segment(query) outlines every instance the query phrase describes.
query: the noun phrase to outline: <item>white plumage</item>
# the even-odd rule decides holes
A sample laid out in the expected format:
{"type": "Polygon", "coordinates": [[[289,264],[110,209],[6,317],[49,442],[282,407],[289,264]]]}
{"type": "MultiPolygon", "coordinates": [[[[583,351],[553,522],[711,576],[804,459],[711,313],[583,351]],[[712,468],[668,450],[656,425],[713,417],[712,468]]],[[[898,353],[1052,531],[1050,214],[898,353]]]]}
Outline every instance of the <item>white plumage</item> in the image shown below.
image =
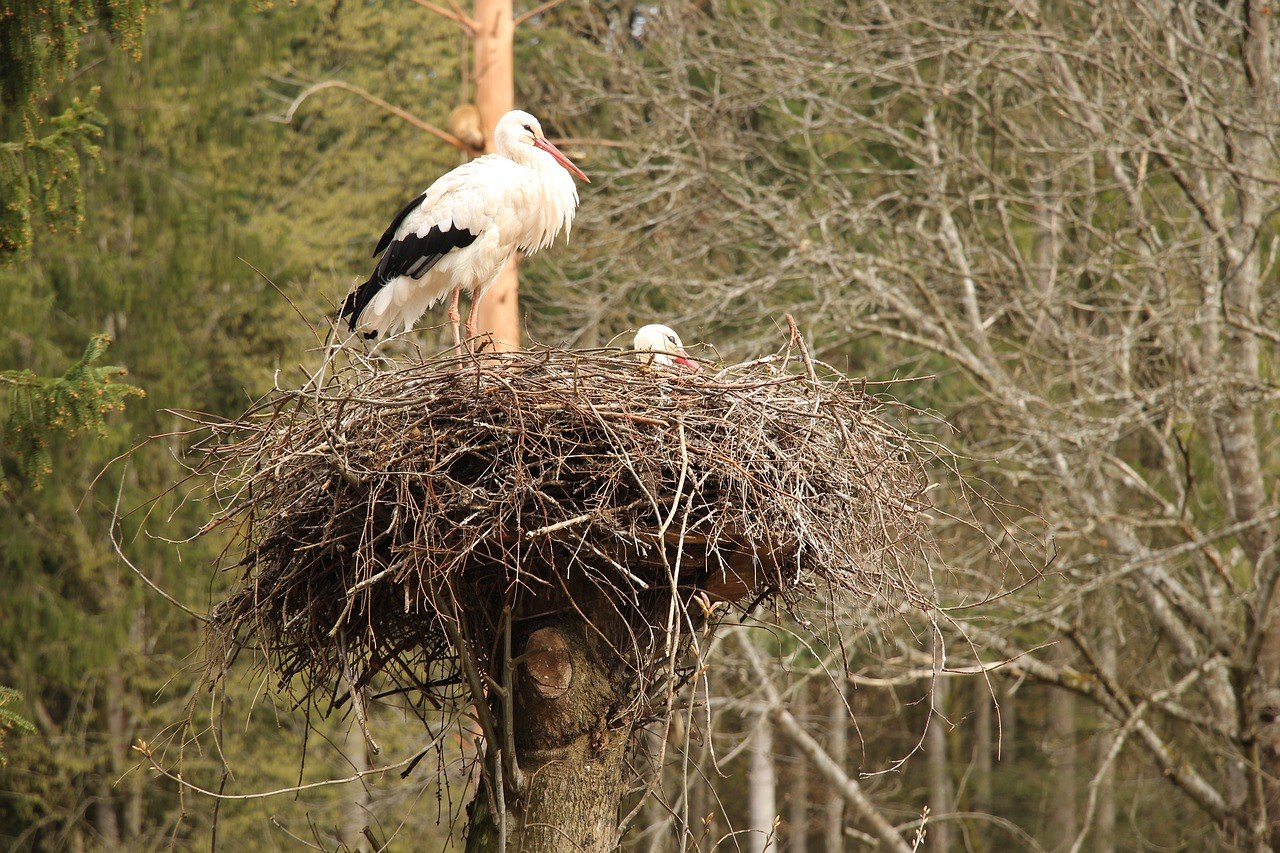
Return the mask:
{"type": "Polygon", "coordinates": [[[680,338],[671,328],[661,324],[650,324],[638,329],[632,345],[642,363],[666,367],[679,366],[697,373],[701,371],[701,365],[689,358],[680,338]]]}
{"type": "Polygon", "coordinates": [[[537,119],[523,111],[510,111],[499,120],[494,132],[495,151],[449,171],[401,210],[379,241],[374,256],[385,251],[372,277],[348,296],[341,311],[351,330],[375,339],[410,327],[445,294],[451,294],[449,317],[458,341],[458,296],[462,289],[470,290],[472,302],[467,324],[468,339],[475,335],[476,305],[518,249],[526,255],[549,246],[562,231],[568,236],[579,199],[573,177],[589,179],[545,137],[537,119]]]}

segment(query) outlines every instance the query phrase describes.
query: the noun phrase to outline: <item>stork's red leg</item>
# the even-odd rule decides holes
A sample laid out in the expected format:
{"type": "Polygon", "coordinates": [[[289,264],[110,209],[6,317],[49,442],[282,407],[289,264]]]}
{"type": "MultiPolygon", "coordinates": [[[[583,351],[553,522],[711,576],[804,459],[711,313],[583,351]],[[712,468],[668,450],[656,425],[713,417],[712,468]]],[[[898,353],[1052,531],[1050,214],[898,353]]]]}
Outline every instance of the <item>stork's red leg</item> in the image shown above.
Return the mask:
{"type": "Polygon", "coordinates": [[[453,287],[449,307],[447,313],[447,318],[452,327],[455,343],[455,350],[456,354],[461,355],[462,351],[460,332],[460,322],[461,318],[458,308],[461,287],[453,287]]]}

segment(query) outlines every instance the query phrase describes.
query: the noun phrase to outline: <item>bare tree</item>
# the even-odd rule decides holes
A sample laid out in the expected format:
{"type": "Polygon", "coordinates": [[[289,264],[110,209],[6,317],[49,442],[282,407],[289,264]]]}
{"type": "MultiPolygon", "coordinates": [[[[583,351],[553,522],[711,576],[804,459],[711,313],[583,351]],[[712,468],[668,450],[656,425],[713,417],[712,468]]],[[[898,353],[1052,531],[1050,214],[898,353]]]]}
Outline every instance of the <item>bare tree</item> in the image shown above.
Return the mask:
{"type": "Polygon", "coordinates": [[[1224,843],[1262,850],[1280,846],[1280,620],[1273,602],[1280,565],[1274,436],[1277,300],[1274,225],[1280,167],[1275,22],[1269,4],[1251,1],[1167,3],[1150,0],[952,4],[934,0],[858,4],[804,0],[745,12],[716,4],[672,4],[637,49],[606,48],[612,72],[587,75],[588,61],[568,60],[563,112],[584,104],[627,147],[610,149],[612,164],[580,220],[594,263],[573,288],[555,292],[557,332],[580,337],[660,314],[735,353],[749,352],[774,331],[762,319],[793,310],[812,331],[826,360],[871,359],[876,373],[938,373],[931,389],[905,391],[951,418],[976,471],[1015,504],[1031,507],[1056,534],[1055,572],[1030,589],[1000,570],[958,529],[948,545],[953,574],[939,592],[965,607],[1002,592],[1005,597],[949,621],[948,664],[962,670],[1004,661],[1000,676],[1031,679],[1077,695],[1104,721],[1109,746],[1088,771],[1073,849],[1090,849],[1109,775],[1157,772],[1182,799],[1177,809],[1150,798],[1144,805],[1170,817],[1143,828],[1157,838],[1207,819],[1224,843]],[[1114,601],[1121,631],[1113,664],[1087,609],[1100,594],[1114,601]]]}

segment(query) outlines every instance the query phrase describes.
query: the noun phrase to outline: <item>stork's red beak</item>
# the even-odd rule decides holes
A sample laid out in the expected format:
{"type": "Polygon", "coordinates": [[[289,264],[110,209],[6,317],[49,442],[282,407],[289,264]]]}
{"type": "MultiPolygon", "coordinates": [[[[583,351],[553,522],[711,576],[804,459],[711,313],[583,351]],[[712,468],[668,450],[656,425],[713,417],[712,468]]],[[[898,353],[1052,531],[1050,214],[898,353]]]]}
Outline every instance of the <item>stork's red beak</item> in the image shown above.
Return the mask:
{"type": "Polygon", "coordinates": [[[552,143],[544,138],[535,138],[533,144],[540,149],[548,153],[563,167],[573,175],[585,182],[590,183],[590,181],[584,173],[552,143]]]}
{"type": "Polygon", "coordinates": [[[675,364],[685,368],[695,373],[700,373],[702,369],[701,365],[697,362],[689,358],[685,350],[680,349],[677,356],[672,360],[675,364]]]}

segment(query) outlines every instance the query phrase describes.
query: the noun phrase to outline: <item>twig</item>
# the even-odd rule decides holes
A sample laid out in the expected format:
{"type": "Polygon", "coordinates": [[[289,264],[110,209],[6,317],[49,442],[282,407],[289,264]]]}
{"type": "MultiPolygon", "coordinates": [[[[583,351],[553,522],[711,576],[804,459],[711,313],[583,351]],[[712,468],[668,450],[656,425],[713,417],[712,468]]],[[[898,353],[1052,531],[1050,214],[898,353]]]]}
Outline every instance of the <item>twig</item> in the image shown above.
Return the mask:
{"type": "Polygon", "coordinates": [[[464,13],[455,3],[451,2],[453,9],[446,9],[428,0],[412,0],[417,4],[459,25],[468,36],[474,37],[478,31],[480,25],[474,19],[464,13]]]}
{"type": "Polygon", "coordinates": [[[542,14],[566,2],[566,0],[548,0],[531,9],[515,17],[514,24],[517,27],[542,14]]]}
{"type": "Polygon", "coordinates": [[[311,85],[298,94],[283,113],[271,120],[281,123],[290,123],[299,107],[314,94],[329,89],[337,89],[349,92],[394,115],[419,129],[436,137],[461,151],[470,151],[467,145],[455,136],[428,123],[357,86],[339,80],[327,80],[311,85]]]}
{"type": "Polygon", "coordinates": [[[167,770],[156,762],[149,745],[143,740],[133,745],[132,749],[142,755],[153,771],[174,782],[183,789],[219,800],[238,801],[264,799],[285,794],[295,794],[303,791],[345,784],[401,768],[416,758],[416,754],[393,764],[361,771],[346,777],[325,780],[257,793],[228,795],[203,788],[188,781],[184,778],[167,770]]]}
{"type": "Polygon", "coordinates": [[[124,564],[148,586],[154,591],[171,604],[204,624],[210,624],[210,617],[195,611],[179,601],[155,583],[148,577],[125,555],[117,535],[119,528],[119,511],[127,468],[122,475],[109,527],[109,536],[113,549],[124,564]]]}

